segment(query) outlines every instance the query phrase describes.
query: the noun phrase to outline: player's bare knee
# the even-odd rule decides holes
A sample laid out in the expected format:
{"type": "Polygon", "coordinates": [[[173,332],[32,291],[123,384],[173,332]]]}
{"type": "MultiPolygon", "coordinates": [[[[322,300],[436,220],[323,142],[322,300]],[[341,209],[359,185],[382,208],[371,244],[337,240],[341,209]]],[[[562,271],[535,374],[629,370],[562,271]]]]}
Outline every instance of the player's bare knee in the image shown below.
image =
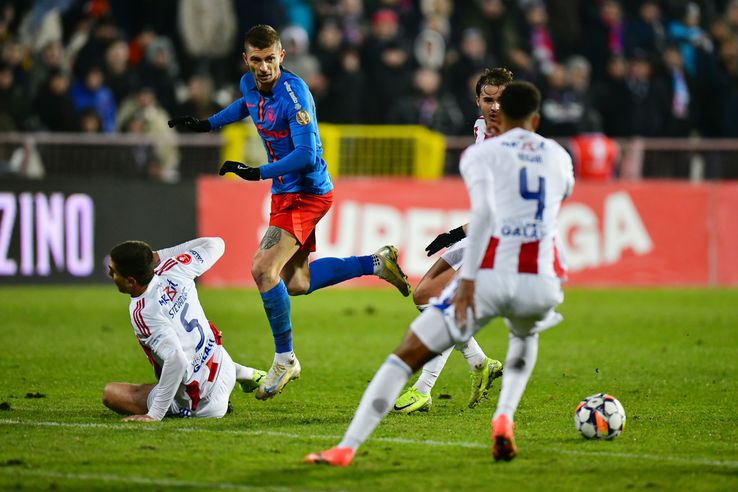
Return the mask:
{"type": "Polygon", "coordinates": [[[408,330],[407,334],[399,346],[395,349],[394,354],[400,358],[404,362],[415,372],[421,368],[425,363],[437,355],[428,349],[423,343],[412,331],[408,330]]]}
{"type": "Polygon", "coordinates": [[[251,269],[252,276],[257,286],[261,289],[265,287],[273,286],[279,283],[280,278],[278,274],[271,265],[268,265],[261,263],[254,262],[251,269]]]}
{"type": "Polygon", "coordinates": [[[113,383],[107,383],[104,388],[102,398],[102,402],[104,406],[110,409],[114,409],[112,405],[114,400],[115,384],[113,383]]]}
{"type": "Polygon", "coordinates": [[[302,279],[293,278],[286,286],[289,295],[292,296],[304,295],[308,292],[310,285],[309,281],[302,279]]]}
{"type": "Polygon", "coordinates": [[[412,294],[414,303],[420,310],[422,306],[428,305],[431,295],[425,283],[421,283],[414,289],[412,294]]]}

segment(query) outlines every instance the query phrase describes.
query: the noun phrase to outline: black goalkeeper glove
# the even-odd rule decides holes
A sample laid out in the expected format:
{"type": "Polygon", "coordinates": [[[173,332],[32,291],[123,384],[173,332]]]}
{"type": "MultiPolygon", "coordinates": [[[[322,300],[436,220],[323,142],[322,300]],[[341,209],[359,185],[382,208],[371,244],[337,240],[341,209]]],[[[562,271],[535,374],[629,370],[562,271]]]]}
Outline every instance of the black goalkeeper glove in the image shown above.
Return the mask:
{"type": "Polygon", "coordinates": [[[258,167],[252,167],[236,161],[227,161],[220,167],[219,174],[222,176],[229,172],[233,173],[245,180],[252,181],[257,181],[261,180],[261,175],[258,167]]]}
{"type": "Polygon", "coordinates": [[[453,229],[448,232],[438,235],[425,249],[428,257],[436,253],[442,249],[448,247],[466,237],[463,226],[453,229]]]}
{"type": "Polygon", "coordinates": [[[201,120],[197,118],[190,116],[185,116],[181,117],[178,117],[168,121],[168,125],[170,128],[177,127],[182,127],[192,131],[199,132],[209,132],[212,128],[210,123],[207,119],[201,120]]]}

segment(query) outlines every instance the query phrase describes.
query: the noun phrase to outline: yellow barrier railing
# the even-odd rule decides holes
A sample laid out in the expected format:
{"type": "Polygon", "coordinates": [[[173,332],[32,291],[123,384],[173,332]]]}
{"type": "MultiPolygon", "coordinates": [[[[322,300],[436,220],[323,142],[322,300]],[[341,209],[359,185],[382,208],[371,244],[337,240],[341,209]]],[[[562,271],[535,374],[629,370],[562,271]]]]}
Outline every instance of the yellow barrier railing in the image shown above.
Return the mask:
{"type": "Polygon", "coordinates": [[[443,135],[422,126],[399,125],[395,126],[373,125],[346,125],[320,124],[320,134],[323,147],[323,156],[333,177],[342,176],[412,176],[422,179],[434,179],[443,175],[445,152],[445,140],[443,135]]]}
{"type": "MultiPolygon", "coordinates": [[[[394,126],[374,125],[348,125],[320,124],[319,130],[323,148],[323,157],[332,176],[398,176],[415,177],[421,179],[435,179],[443,175],[446,145],[444,136],[423,126],[401,125],[394,126]]],[[[254,126],[249,121],[225,126],[221,131],[223,142],[221,153],[222,161],[232,160],[254,164],[266,162],[266,156],[262,144],[254,126]]]]}

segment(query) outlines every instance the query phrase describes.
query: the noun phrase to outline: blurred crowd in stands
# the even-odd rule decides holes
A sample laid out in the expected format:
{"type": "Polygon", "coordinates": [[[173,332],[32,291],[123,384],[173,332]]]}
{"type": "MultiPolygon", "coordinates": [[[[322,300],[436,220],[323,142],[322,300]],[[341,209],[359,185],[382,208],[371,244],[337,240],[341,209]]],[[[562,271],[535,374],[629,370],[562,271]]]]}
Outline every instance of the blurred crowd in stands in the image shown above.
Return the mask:
{"type": "Polygon", "coordinates": [[[0,0],[0,131],[105,132],[167,133],[169,116],[181,115],[209,116],[238,97],[238,82],[244,67],[241,58],[243,33],[254,24],[267,23],[279,28],[287,55],[283,66],[305,79],[315,97],[321,122],[373,124],[421,124],[449,135],[469,135],[477,113],[474,90],[476,79],[485,67],[506,66],[519,78],[536,82],[544,93],[541,133],[553,137],[600,131],[610,136],[737,137],[738,127],[738,0],[365,0],[0,0]]]}

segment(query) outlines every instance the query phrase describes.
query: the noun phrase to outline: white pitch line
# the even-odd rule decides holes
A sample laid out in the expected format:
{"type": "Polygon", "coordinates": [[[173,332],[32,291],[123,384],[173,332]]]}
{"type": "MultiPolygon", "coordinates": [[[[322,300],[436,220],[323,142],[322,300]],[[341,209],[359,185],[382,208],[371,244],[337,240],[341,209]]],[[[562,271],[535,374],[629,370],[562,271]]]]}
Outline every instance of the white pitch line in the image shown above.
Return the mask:
{"type": "Polygon", "coordinates": [[[16,477],[33,477],[79,481],[132,483],[141,485],[183,488],[195,488],[205,490],[231,490],[254,491],[294,492],[295,489],[280,487],[248,486],[250,485],[225,482],[201,482],[162,478],[155,478],[127,475],[123,476],[110,474],[57,472],[44,470],[31,470],[8,467],[0,469],[2,473],[16,477]]]}
{"type": "MultiPolygon", "coordinates": [[[[279,431],[253,430],[221,429],[184,427],[180,428],[160,427],[155,427],[150,424],[132,424],[78,423],[43,421],[39,422],[8,419],[0,419],[0,425],[19,425],[40,427],[89,428],[130,431],[152,431],[205,433],[280,437],[293,439],[310,440],[338,440],[341,436],[320,434],[297,434],[279,431]]],[[[561,454],[592,457],[606,457],[670,462],[675,463],[693,465],[704,465],[731,468],[738,468],[738,461],[728,460],[720,460],[698,457],[691,458],[662,455],[600,451],[556,450],[561,454]]],[[[490,445],[476,442],[458,441],[420,440],[397,437],[377,437],[370,440],[380,442],[441,447],[458,447],[480,449],[487,449],[490,445]]]]}

